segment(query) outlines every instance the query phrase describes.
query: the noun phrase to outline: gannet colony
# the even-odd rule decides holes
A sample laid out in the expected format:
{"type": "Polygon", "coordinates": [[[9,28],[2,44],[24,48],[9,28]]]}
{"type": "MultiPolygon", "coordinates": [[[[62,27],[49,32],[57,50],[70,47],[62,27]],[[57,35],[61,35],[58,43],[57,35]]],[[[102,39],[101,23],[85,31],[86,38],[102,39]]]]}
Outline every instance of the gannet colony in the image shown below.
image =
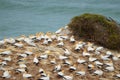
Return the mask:
{"type": "Polygon", "coordinates": [[[82,40],[78,40],[72,35],[71,35],[69,29],[68,31],[68,26],[61,28],[54,33],[48,32],[46,34],[41,32],[34,35],[26,36],[22,36],[14,38],[5,39],[0,41],[0,80],[120,80],[120,54],[119,52],[110,50],[105,48],[101,46],[95,45],[96,44],[90,42],[86,42],[82,40]]]}

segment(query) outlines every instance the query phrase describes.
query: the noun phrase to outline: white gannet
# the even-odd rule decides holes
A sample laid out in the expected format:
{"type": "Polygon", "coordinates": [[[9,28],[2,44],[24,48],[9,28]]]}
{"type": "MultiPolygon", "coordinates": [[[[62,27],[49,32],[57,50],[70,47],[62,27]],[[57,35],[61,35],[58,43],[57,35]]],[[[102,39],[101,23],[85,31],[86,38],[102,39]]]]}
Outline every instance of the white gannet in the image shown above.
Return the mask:
{"type": "Polygon", "coordinates": [[[0,41],[0,46],[3,45],[4,45],[5,41],[3,40],[0,41]]]}
{"type": "Polygon", "coordinates": [[[110,56],[113,55],[111,51],[107,51],[106,54],[106,55],[110,56]]]}
{"type": "Polygon", "coordinates": [[[75,51],[79,51],[81,49],[77,44],[75,47],[75,51]]]}
{"type": "Polygon", "coordinates": [[[33,60],[33,63],[37,65],[38,65],[39,61],[37,57],[37,56],[36,54],[33,60]]]}
{"type": "Polygon", "coordinates": [[[47,76],[43,76],[40,78],[38,79],[41,80],[50,80],[50,78],[48,74],[47,76]]]}
{"type": "Polygon", "coordinates": [[[41,56],[40,54],[40,59],[47,59],[48,58],[48,54],[42,54],[41,56]]]}
{"type": "Polygon", "coordinates": [[[109,58],[113,57],[113,53],[111,51],[107,51],[106,54],[106,56],[111,57],[109,58]]]}
{"type": "Polygon", "coordinates": [[[4,55],[8,55],[12,53],[11,51],[4,51],[0,53],[0,54],[4,55]]]}
{"type": "Polygon", "coordinates": [[[11,61],[11,59],[12,61],[11,56],[7,56],[9,57],[6,57],[2,60],[7,61],[11,61]]]}
{"type": "Polygon", "coordinates": [[[94,75],[95,74],[100,76],[103,75],[103,71],[101,70],[98,70],[94,71],[94,75]]]}
{"type": "Polygon", "coordinates": [[[103,65],[104,64],[98,61],[95,61],[95,65],[100,66],[101,66],[103,65]]]}
{"type": "Polygon", "coordinates": [[[5,78],[10,78],[11,77],[10,73],[11,72],[7,70],[5,71],[4,72],[2,77],[5,78]]]}
{"type": "Polygon", "coordinates": [[[60,47],[64,46],[64,45],[63,41],[60,42],[56,45],[60,47]]]}
{"type": "Polygon", "coordinates": [[[54,57],[50,62],[52,64],[56,64],[56,61],[54,57]]]}
{"type": "Polygon", "coordinates": [[[114,71],[115,70],[113,66],[110,66],[105,68],[107,71],[114,71]]]}
{"type": "Polygon", "coordinates": [[[57,65],[56,65],[53,71],[56,72],[56,71],[60,71],[61,69],[61,65],[59,64],[57,65]]]}
{"type": "Polygon", "coordinates": [[[73,80],[73,76],[69,75],[71,76],[63,76],[63,79],[66,80],[73,80]]]}
{"type": "Polygon", "coordinates": [[[75,47],[75,50],[79,51],[82,47],[83,49],[83,47],[85,44],[85,43],[81,41],[77,43],[75,47]]]}
{"type": "Polygon", "coordinates": [[[59,59],[62,60],[68,59],[68,57],[67,56],[59,55],[59,59]]]}
{"type": "Polygon", "coordinates": [[[114,56],[111,58],[115,61],[119,60],[119,58],[115,56],[114,56]]]}
{"type": "Polygon", "coordinates": [[[68,60],[64,60],[64,64],[69,65],[73,64],[72,63],[72,62],[68,60]]]}
{"type": "Polygon", "coordinates": [[[74,65],[72,66],[70,66],[69,69],[71,71],[75,71],[76,70],[76,66],[74,65]]]}
{"type": "Polygon", "coordinates": [[[113,66],[113,62],[111,61],[107,62],[104,62],[104,65],[109,66],[113,66]]]}
{"type": "Polygon", "coordinates": [[[71,54],[71,52],[67,49],[65,49],[64,54],[65,56],[66,54],[66,56],[71,54]]]}
{"type": "Polygon", "coordinates": [[[45,33],[41,32],[36,34],[36,38],[37,40],[41,40],[44,39],[44,34],[45,33]]]}
{"type": "Polygon", "coordinates": [[[115,77],[120,78],[120,74],[116,74],[115,77]]]}
{"type": "Polygon", "coordinates": [[[94,51],[94,48],[90,46],[88,46],[87,49],[88,52],[94,51]]]}
{"type": "Polygon", "coordinates": [[[23,78],[29,78],[34,77],[32,75],[27,73],[28,72],[24,72],[23,74],[23,78]]]}
{"type": "Polygon", "coordinates": [[[97,46],[96,51],[102,51],[103,49],[103,47],[98,47],[97,46]]]}
{"type": "Polygon", "coordinates": [[[15,43],[14,46],[21,48],[24,46],[22,43],[15,43]]]}
{"type": "Polygon", "coordinates": [[[34,52],[29,51],[25,51],[24,53],[28,55],[34,54],[32,53],[34,52]]]}
{"type": "Polygon", "coordinates": [[[48,40],[46,39],[44,39],[43,44],[46,45],[48,44],[48,40]]]}
{"type": "Polygon", "coordinates": [[[84,76],[86,74],[85,71],[78,71],[77,70],[76,75],[79,75],[84,76]]]}
{"type": "Polygon", "coordinates": [[[93,44],[94,43],[88,42],[87,46],[87,50],[88,52],[93,51],[94,51],[93,44]]]}
{"type": "Polygon", "coordinates": [[[96,51],[95,50],[95,54],[98,55],[102,52],[96,51]]]}
{"type": "Polygon", "coordinates": [[[24,40],[28,45],[32,46],[36,46],[36,44],[29,38],[25,38],[24,40]]]}
{"type": "Polygon", "coordinates": [[[26,64],[22,63],[20,63],[19,66],[21,68],[26,68],[27,67],[26,64]]]}
{"type": "Polygon", "coordinates": [[[100,56],[102,60],[110,60],[109,57],[110,56],[104,55],[105,56],[102,55],[100,56]]]}
{"type": "Polygon", "coordinates": [[[44,71],[41,67],[39,70],[40,75],[42,73],[44,73],[44,71]]]}
{"type": "Polygon", "coordinates": [[[7,62],[5,61],[1,61],[3,62],[0,62],[1,65],[3,66],[7,65],[7,62]]]}
{"type": "Polygon", "coordinates": [[[19,68],[15,70],[17,71],[15,72],[20,72],[21,73],[25,72],[25,68],[19,68]]]}
{"type": "Polygon", "coordinates": [[[64,28],[66,29],[70,27],[68,26],[67,24],[64,28]]]}
{"type": "Polygon", "coordinates": [[[51,39],[53,39],[53,40],[57,39],[57,37],[54,33],[52,36],[51,34],[51,39]]]}
{"type": "Polygon", "coordinates": [[[15,43],[15,39],[11,38],[9,39],[5,39],[5,42],[12,44],[13,44],[15,43]]]}
{"type": "Polygon", "coordinates": [[[33,40],[37,39],[36,38],[36,36],[34,35],[29,35],[29,38],[33,40]]]}
{"type": "Polygon", "coordinates": [[[86,60],[80,59],[79,59],[76,61],[80,64],[82,64],[86,62],[86,60]]]}
{"type": "Polygon", "coordinates": [[[35,46],[37,45],[33,42],[27,42],[28,45],[36,47],[35,46]]]}
{"type": "Polygon", "coordinates": [[[62,33],[60,32],[64,29],[62,28],[58,29],[55,33],[57,34],[62,33]]]}
{"type": "Polygon", "coordinates": [[[73,43],[76,41],[73,35],[70,37],[70,42],[73,43]]]}
{"type": "Polygon", "coordinates": [[[68,38],[68,36],[67,35],[63,35],[59,37],[63,38],[61,39],[67,40],[68,38]]]}
{"type": "Polygon", "coordinates": [[[95,66],[92,64],[88,64],[88,69],[90,70],[94,69],[95,66]]]}
{"type": "Polygon", "coordinates": [[[51,43],[52,41],[52,39],[50,38],[48,38],[48,43],[51,43]]]}
{"type": "Polygon", "coordinates": [[[44,36],[44,39],[48,39],[49,37],[47,32],[44,36]]]}
{"type": "Polygon", "coordinates": [[[24,58],[27,57],[27,54],[25,54],[17,53],[17,55],[24,58]]]}
{"type": "Polygon", "coordinates": [[[89,61],[92,62],[96,61],[97,59],[98,58],[89,57],[89,61]]]}
{"type": "Polygon", "coordinates": [[[24,41],[25,37],[25,35],[23,35],[20,37],[15,39],[18,41],[24,41]]]}
{"type": "Polygon", "coordinates": [[[43,77],[46,77],[48,75],[44,72],[39,74],[43,77]]]}
{"type": "Polygon", "coordinates": [[[89,58],[90,54],[91,53],[88,53],[85,49],[82,54],[83,56],[87,57],[88,56],[89,58]]]}
{"type": "Polygon", "coordinates": [[[61,71],[56,74],[60,77],[63,77],[64,75],[64,71],[61,71]]]}

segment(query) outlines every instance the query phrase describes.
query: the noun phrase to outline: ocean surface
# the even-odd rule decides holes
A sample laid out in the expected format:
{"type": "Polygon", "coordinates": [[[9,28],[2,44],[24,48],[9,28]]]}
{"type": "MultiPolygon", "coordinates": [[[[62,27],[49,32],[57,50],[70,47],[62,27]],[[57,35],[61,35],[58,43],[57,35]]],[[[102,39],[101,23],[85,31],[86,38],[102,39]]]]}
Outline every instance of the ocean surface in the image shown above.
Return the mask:
{"type": "Polygon", "coordinates": [[[120,0],[0,0],[0,40],[5,38],[16,37],[25,34],[25,35],[34,34],[37,32],[45,32],[49,31],[54,32],[61,27],[62,27],[69,23],[71,18],[78,15],[85,13],[96,13],[104,15],[108,17],[112,17],[114,19],[118,22],[120,22],[120,0]]]}

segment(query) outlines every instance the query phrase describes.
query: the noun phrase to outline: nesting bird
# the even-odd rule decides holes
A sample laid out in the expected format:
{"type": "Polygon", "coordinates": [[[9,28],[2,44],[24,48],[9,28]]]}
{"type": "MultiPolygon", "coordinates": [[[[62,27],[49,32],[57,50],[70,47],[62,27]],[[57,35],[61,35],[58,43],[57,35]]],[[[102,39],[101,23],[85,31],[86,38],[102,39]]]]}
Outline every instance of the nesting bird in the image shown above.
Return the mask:
{"type": "Polygon", "coordinates": [[[0,46],[3,45],[4,45],[5,41],[3,40],[0,41],[0,46]]]}
{"type": "Polygon", "coordinates": [[[76,70],[76,66],[74,65],[72,66],[70,66],[69,70],[71,71],[75,71],[76,70]]]}
{"type": "Polygon", "coordinates": [[[61,31],[64,29],[62,28],[61,28],[54,33],[58,34],[62,32],[61,31]]]}
{"type": "Polygon", "coordinates": [[[17,47],[22,48],[24,45],[21,43],[15,43],[14,45],[17,47]]]}
{"type": "Polygon", "coordinates": [[[113,66],[109,66],[105,68],[107,71],[111,71],[110,72],[115,70],[113,66]]]}
{"type": "Polygon", "coordinates": [[[33,76],[32,75],[27,73],[28,72],[24,72],[23,74],[23,78],[32,78],[33,76]]]}
{"type": "Polygon", "coordinates": [[[41,56],[40,54],[40,59],[47,59],[48,58],[48,54],[42,54],[41,56]]]}
{"type": "Polygon", "coordinates": [[[66,80],[73,80],[73,76],[63,76],[63,79],[66,80]]]}
{"type": "Polygon", "coordinates": [[[61,70],[61,65],[59,64],[57,65],[56,65],[53,71],[56,72],[61,70]]]}
{"type": "Polygon", "coordinates": [[[4,51],[0,53],[2,55],[8,55],[12,53],[11,51],[4,51]]]}
{"type": "Polygon", "coordinates": [[[89,61],[92,62],[96,61],[97,59],[98,58],[89,57],[89,61]]]}
{"type": "Polygon", "coordinates": [[[90,52],[89,54],[85,49],[82,54],[84,57],[89,57],[90,56],[90,52]]]}
{"type": "Polygon", "coordinates": [[[10,73],[11,72],[7,70],[5,71],[4,72],[2,77],[5,78],[10,78],[11,77],[10,73]]]}
{"type": "Polygon", "coordinates": [[[65,48],[64,55],[66,55],[66,56],[71,54],[72,53],[68,51],[70,50],[66,49],[65,48]]]}
{"type": "Polygon", "coordinates": [[[80,59],[79,59],[76,61],[80,64],[82,64],[86,62],[86,60],[80,59]]]}
{"type": "Polygon", "coordinates": [[[79,75],[84,76],[86,74],[85,71],[78,71],[77,70],[76,75],[79,75]]]}
{"type": "Polygon", "coordinates": [[[78,51],[83,48],[83,47],[85,44],[85,43],[81,41],[77,43],[75,47],[75,50],[78,51]]]}
{"type": "Polygon", "coordinates": [[[48,44],[48,40],[46,39],[44,39],[43,44],[46,45],[48,44]]]}
{"type": "Polygon", "coordinates": [[[35,56],[33,60],[33,63],[37,65],[38,65],[39,61],[36,55],[35,56]]]}
{"type": "Polygon", "coordinates": [[[62,41],[61,41],[56,45],[60,47],[64,46],[64,42],[62,41]]]}
{"type": "Polygon", "coordinates": [[[75,36],[71,36],[70,38],[70,42],[73,43],[76,41],[74,37],[75,36]]]}
{"type": "Polygon", "coordinates": [[[37,80],[50,80],[50,79],[49,75],[45,76],[44,76],[37,80]]]}
{"type": "Polygon", "coordinates": [[[2,60],[7,61],[11,61],[11,59],[12,61],[11,56],[7,56],[9,57],[6,57],[2,60]]]}
{"type": "Polygon", "coordinates": [[[11,39],[5,39],[6,44],[7,43],[14,44],[15,43],[15,39],[13,38],[9,38],[11,39]]]}
{"type": "Polygon", "coordinates": [[[56,74],[60,77],[63,77],[64,76],[64,72],[62,71],[61,71],[56,74]]]}
{"type": "Polygon", "coordinates": [[[115,77],[120,78],[120,74],[116,74],[115,77]]]}
{"type": "Polygon", "coordinates": [[[103,75],[103,71],[101,70],[98,70],[94,71],[94,75],[95,74],[100,76],[103,75]]]}
{"type": "Polygon", "coordinates": [[[15,70],[17,71],[15,72],[18,72],[22,73],[26,71],[25,68],[19,68],[15,70]]]}
{"type": "Polygon", "coordinates": [[[59,55],[59,59],[62,60],[68,59],[68,57],[67,56],[59,55]]]}

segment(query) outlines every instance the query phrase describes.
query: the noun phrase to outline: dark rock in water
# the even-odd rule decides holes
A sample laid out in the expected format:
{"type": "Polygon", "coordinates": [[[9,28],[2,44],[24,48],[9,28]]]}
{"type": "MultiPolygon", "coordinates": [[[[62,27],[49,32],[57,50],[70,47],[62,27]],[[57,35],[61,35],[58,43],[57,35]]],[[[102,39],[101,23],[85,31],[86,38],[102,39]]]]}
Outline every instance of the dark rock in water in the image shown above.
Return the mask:
{"type": "Polygon", "coordinates": [[[111,18],[107,18],[104,16],[96,14],[92,14],[86,13],[85,14],[78,16],[74,17],[68,25],[70,30],[72,31],[73,35],[75,35],[79,38],[82,38],[88,41],[92,41],[96,43],[97,44],[101,45],[107,48],[115,50],[119,50],[120,48],[120,25],[111,18]]]}

